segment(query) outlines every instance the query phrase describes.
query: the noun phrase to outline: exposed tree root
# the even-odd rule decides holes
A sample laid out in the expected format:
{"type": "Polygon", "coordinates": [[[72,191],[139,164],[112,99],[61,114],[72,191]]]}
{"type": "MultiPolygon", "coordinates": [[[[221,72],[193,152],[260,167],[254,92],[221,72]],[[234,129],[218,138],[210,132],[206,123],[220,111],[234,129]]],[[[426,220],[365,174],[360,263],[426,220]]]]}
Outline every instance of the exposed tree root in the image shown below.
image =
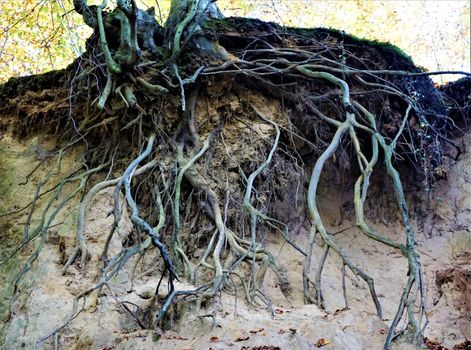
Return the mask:
{"type": "MultiPolygon", "coordinates": [[[[67,131],[60,137],[73,143],[84,142],[83,168],[64,178],[54,189],[37,227],[30,233],[30,223],[37,210],[37,201],[49,192],[39,192],[52,175],[39,182],[27,218],[22,248],[39,237],[37,247],[17,277],[16,285],[31,267],[45,243],[47,233],[53,221],[68,202],[82,194],[77,213],[76,244],[63,268],[64,274],[80,259],[79,266],[84,270],[90,254],[87,248],[86,213],[99,191],[114,186],[114,220],[101,257],[103,265],[95,283],[75,297],[72,310],[64,322],[39,339],[37,349],[49,338],[55,338],[84,308],[86,298],[93,294],[99,302],[99,292],[105,285],[113,295],[109,282],[132,257],[157,247],[161,261],[153,270],[161,273],[161,282],[166,281],[168,291],[164,300],[158,300],[159,283],[151,310],[155,313],[151,326],[160,325],[171,305],[177,302],[193,302],[197,310],[205,300],[216,298],[223,289],[233,290],[237,300],[240,288],[248,302],[270,306],[271,302],[262,292],[263,281],[269,267],[277,276],[283,293],[290,294],[289,284],[273,255],[261,243],[260,236],[267,231],[280,232],[289,244],[304,256],[303,283],[305,301],[325,307],[321,282],[323,268],[330,252],[335,252],[342,260],[342,281],[345,305],[348,309],[345,278],[347,268],[367,284],[378,318],[384,317],[372,276],[356,264],[328,231],[318,207],[319,182],[329,163],[352,167],[351,173],[358,176],[354,185],[355,220],[358,227],[368,237],[400,252],[408,261],[408,277],[398,308],[385,341],[385,349],[389,348],[394,338],[404,334],[410,342],[420,345],[426,324],[425,301],[422,271],[406,200],[395,158],[406,158],[425,178],[427,186],[433,183],[438,168],[443,167],[442,143],[451,119],[444,114],[445,106],[426,75],[394,51],[392,57],[402,63],[391,68],[384,57],[378,56],[380,63],[372,65],[348,44],[331,33],[334,43],[319,39],[314,31],[310,36],[280,31],[266,39],[255,39],[247,34],[230,35],[231,21],[210,21],[205,14],[215,10],[211,1],[183,1],[177,12],[172,12],[164,39],[156,39],[163,31],[156,23],[146,24],[152,36],[147,36],[139,17],[147,13],[137,8],[135,2],[119,1],[115,11],[105,12],[107,1],[96,7],[88,6],[86,1],[75,0],[75,9],[96,32],[87,45],[91,47],[81,63],[82,73],[69,81],[78,93],[71,106],[87,106],[82,113],[70,107],[69,119],[73,120],[74,130],[61,117],[55,122],[67,131]],[[399,243],[379,233],[368,224],[365,211],[372,176],[381,159],[392,184],[405,233],[405,243],[399,243]],[[312,169],[307,190],[301,187],[299,196],[306,196],[306,208],[301,216],[310,219],[308,246],[301,248],[289,237],[290,221],[276,216],[275,208],[282,192],[287,190],[294,172],[304,181],[304,169],[312,169]],[[233,92],[242,96],[247,89],[282,101],[287,107],[274,119],[248,101],[238,100],[212,114],[204,112],[205,102],[233,92]],[[123,205],[128,207],[135,230],[117,254],[109,258],[109,247],[121,220],[123,205]],[[243,150],[229,149],[225,133],[235,125],[241,130],[247,129],[251,139],[237,141],[243,150]],[[316,234],[325,242],[324,253],[319,257],[314,277],[312,263],[316,234]],[[176,289],[173,281],[179,278],[190,281],[194,288],[189,290],[176,289]],[[100,175],[106,171],[107,175],[87,191],[86,184],[92,174],[100,175]],[[202,237],[202,255],[196,260],[194,253],[195,237],[202,237]],[[122,175],[114,179],[108,179],[114,167],[122,170],[122,175]],[[133,179],[145,173],[149,175],[140,185],[133,184],[133,179]],[[219,92],[212,87],[218,78],[224,81],[219,92]],[[64,185],[79,182],[79,186],[65,192],[64,185]],[[400,320],[406,317],[407,328],[399,331],[400,320]],[[339,52],[349,56],[338,62],[339,52]],[[424,98],[433,102],[436,106],[425,105],[424,98]],[[94,49],[101,51],[102,55],[93,56],[94,49]],[[423,95],[418,97],[412,93],[417,90],[423,95]],[[192,56],[192,51],[197,53],[199,61],[192,56]],[[120,40],[112,41],[117,32],[120,40]]],[[[293,203],[297,203],[298,191],[285,194],[293,203]]],[[[147,324],[133,315],[141,326],[147,324]]],[[[59,169],[62,154],[57,155],[59,169]]]]}

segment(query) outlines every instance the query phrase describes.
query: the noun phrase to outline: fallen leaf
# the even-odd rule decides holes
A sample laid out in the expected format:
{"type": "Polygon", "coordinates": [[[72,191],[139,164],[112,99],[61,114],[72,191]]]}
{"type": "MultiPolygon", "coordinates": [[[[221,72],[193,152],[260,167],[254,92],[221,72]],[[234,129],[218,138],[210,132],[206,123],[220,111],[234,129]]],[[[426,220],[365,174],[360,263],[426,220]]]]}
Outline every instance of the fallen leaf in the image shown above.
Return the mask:
{"type": "MultiPolygon", "coordinates": [[[[436,340],[428,339],[426,336],[424,339],[425,348],[429,350],[445,350],[448,348],[443,347],[441,343],[440,343],[436,340]]],[[[468,349],[466,348],[459,348],[455,346],[453,349],[468,349]]]]}
{"type": "Polygon", "coordinates": [[[466,339],[465,341],[461,343],[454,346],[453,349],[454,350],[466,350],[471,348],[471,341],[466,339]]]}
{"type": "Polygon", "coordinates": [[[220,341],[219,337],[215,336],[212,336],[210,339],[211,342],[214,343],[218,343],[220,341]]]}
{"type": "Polygon", "coordinates": [[[324,338],[321,338],[317,341],[316,346],[319,348],[329,344],[330,343],[332,343],[324,338]]]}

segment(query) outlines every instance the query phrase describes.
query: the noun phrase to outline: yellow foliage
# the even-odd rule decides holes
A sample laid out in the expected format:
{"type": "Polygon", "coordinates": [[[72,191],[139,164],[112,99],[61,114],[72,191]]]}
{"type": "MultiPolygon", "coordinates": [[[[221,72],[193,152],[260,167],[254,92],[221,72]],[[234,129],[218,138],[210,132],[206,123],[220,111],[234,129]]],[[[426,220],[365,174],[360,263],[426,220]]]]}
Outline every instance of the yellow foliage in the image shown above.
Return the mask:
{"type": "MultiPolygon", "coordinates": [[[[391,43],[399,47],[414,59],[415,63],[430,70],[471,70],[470,45],[470,2],[466,0],[450,0],[446,1],[430,0],[417,1],[403,0],[299,0],[243,0],[239,1],[229,0],[219,0],[218,3],[224,14],[232,13],[238,16],[256,17],[268,21],[274,21],[287,26],[304,27],[322,27],[339,29],[362,38],[378,40],[391,43]]],[[[459,76],[447,77],[449,79],[455,79],[459,76]]]]}
{"type": "Polygon", "coordinates": [[[12,1],[0,0],[1,4],[0,9],[0,81],[4,81],[10,76],[36,74],[49,70],[62,68],[70,62],[72,58],[80,54],[84,49],[84,39],[89,34],[78,15],[71,11],[71,4],[67,1],[42,1],[34,0],[12,1]]]}
{"type": "MultiPolygon", "coordinates": [[[[404,0],[392,1],[340,0],[323,1],[315,0],[219,0],[218,4],[225,16],[239,16],[254,17],[277,22],[286,26],[307,27],[330,27],[343,30],[356,36],[390,42],[402,48],[407,54],[411,55],[416,63],[431,70],[441,69],[470,70],[470,6],[468,0],[438,1],[410,1],[404,0]]],[[[83,23],[81,17],[74,12],[70,0],[20,0],[16,1],[0,0],[0,83],[12,76],[35,74],[64,67],[85,50],[85,40],[91,31],[83,23]]],[[[143,9],[152,6],[156,7],[156,16],[159,23],[163,24],[170,8],[170,1],[141,0],[137,2],[143,9]]],[[[89,4],[97,4],[102,0],[92,0],[89,4]]]]}

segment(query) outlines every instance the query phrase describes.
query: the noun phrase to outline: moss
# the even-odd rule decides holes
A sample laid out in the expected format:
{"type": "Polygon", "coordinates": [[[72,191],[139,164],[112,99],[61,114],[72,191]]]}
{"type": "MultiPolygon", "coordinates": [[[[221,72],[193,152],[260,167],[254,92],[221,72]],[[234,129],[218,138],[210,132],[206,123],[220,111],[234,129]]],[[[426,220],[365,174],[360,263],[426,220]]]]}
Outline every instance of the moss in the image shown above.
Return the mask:
{"type": "Polygon", "coordinates": [[[323,34],[329,34],[339,39],[343,39],[345,44],[353,44],[361,46],[366,46],[377,49],[386,53],[400,56],[402,58],[410,64],[414,66],[415,65],[411,57],[405,53],[402,49],[388,42],[383,42],[376,40],[365,39],[345,32],[337,29],[331,28],[324,28],[321,27],[317,28],[310,29],[304,28],[288,28],[289,33],[301,35],[314,38],[321,41],[323,34]]]}
{"type": "Polygon", "coordinates": [[[351,38],[359,43],[362,43],[371,47],[376,48],[385,52],[393,55],[397,55],[411,65],[415,67],[415,63],[413,61],[412,57],[406,54],[402,49],[395,45],[388,42],[383,42],[375,40],[373,40],[361,39],[354,36],[351,38]]]}
{"type": "Polygon", "coordinates": [[[221,33],[232,31],[243,33],[248,33],[253,31],[260,32],[265,32],[280,31],[283,29],[278,24],[270,22],[265,22],[258,19],[242,17],[229,17],[222,19],[211,19],[207,21],[203,24],[203,28],[215,32],[223,32],[221,33]]]}
{"type": "Polygon", "coordinates": [[[253,36],[259,33],[284,33],[291,35],[304,37],[321,42],[332,37],[347,46],[354,46],[356,51],[360,54],[365,50],[371,50],[375,51],[387,61],[389,66],[384,69],[403,70],[417,72],[422,71],[414,63],[411,57],[405,53],[402,49],[388,42],[383,42],[375,40],[364,39],[337,29],[329,28],[305,28],[283,27],[275,23],[261,21],[257,19],[230,17],[229,18],[208,20],[203,24],[203,28],[209,32],[218,33],[238,32],[241,37],[246,36],[253,36]]]}
{"type": "Polygon", "coordinates": [[[411,57],[407,54],[399,47],[388,42],[383,42],[376,40],[364,39],[337,29],[331,28],[324,28],[320,27],[318,28],[287,28],[288,33],[313,38],[320,41],[324,39],[326,35],[330,35],[340,40],[344,40],[344,44],[355,45],[362,47],[366,47],[378,50],[379,52],[389,56],[395,56],[410,68],[414,68],[416,67],[411,57]]]}
{"type": "Polygon", "coordinates": [[[204,22],[202,26],[203,29],[214,31],[220,30],[228,27],[227,21],[226,21],[223,19],[212,19],[204,22]]]}

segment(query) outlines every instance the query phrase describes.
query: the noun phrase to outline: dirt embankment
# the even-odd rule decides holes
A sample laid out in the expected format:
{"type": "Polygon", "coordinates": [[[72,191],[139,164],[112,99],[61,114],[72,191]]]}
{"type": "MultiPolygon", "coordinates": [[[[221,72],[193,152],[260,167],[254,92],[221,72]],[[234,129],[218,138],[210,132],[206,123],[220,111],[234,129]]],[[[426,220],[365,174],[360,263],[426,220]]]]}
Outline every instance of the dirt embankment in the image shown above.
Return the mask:
{"type": "MultiPolygon", "coordinates": [[[[351,208],[350,193],[342,193],[330,178],[323,184],[321,208],[335,237],[349,253],[351,258],[374,276],[385,313],[385,321],[377,320],[366,287],[347,272],[346,277],[348,310],[344,310],[341,263],[336,257],[328,257],[323,277],[328,314],[313,305],[304,305],[301,275],[303,257],[286,243],[278,234],[270,233],[263,242],[278,258],[292,287],[291,297],[286,298],[281,291],[277,278],[270,273],[262,288],[271,301],[270,307],[246,306],[242,296],[224,292],[217,304],[207,306],[207,314],[184,314],[177,329],[163,333],[141,330],[133,315],[140,317],[152,299],[158,280],[152,273],[153,257],[147,256],[136,271],[132,260],[101,294],[98,306],[92,296],[84,305],[85,310],[64,330],[58,340],[61,348],[78,349],[311,349],[325,341],[330,349],[381,349],[389,319],[394,313],[404,281],[406,266],[397,253],[369,240],[354,227],[348,217],[351,208]]],[[[471,153],[464,153],[460,161],[451,167],[447,180],[439,182],[433,192],[409,192],[410,203],[414,208],[414,225],[418,227],[418,247],[423,264],[427,290],[427,312],[430,322],[426,332],[427,337],[438,341],[449,348],[470,338],[469,330],[470,300],[469,278],[470,274],[471,226],[471,153]]],[[[56,222],[35,265],[22,284],[22,291],[11,307],[8,322],[3,332],[3,349],[32,349],[37,339],[61,323],[71,310],[74,295],[93,283],[95,275],[72,268],[63,277],[61,270],[64,260],[74,245],[75,202],[56,222]]],[[[34,166],[38,153],[33,141],[24,144],[4,136],[1,141],[2,173],[2,206],[17,209],[28,203],[34,191],[34,178],[25,185],[21,185],[34,166]]],[[[94,271],[112,219],[108,215],[112,202],[112,192],[106,191],[96,196],[87,218],[87,233],[93,258],[87,271],[94,271]]],[[[396,211],[383,204],[391,200],[385,192],[374,210],[369,211],[375,227],[390,238],[401,239],[402,231],[398,228],[396,211]]],[[[18,242],[24,215],[12,219],[2,217],[2,250],[4,258],[18,242]]],[[[6,268],[2,268],[2,311],[5,322],[15,269],[11,265],[23,263],[32,249],[28,247],[6,268]]],[[[121,240],[133,229],[127,213],[121,222],[119,233],[111,243],[112,251],[120,250],[121,240]]],[[[302,227],[292,238],[300,247],[306,245],[307,235],[302,227]]],[[[65,173],[73,167],[75,159],[72,155],[64,160],[65,173]]],[[[322,255],[323,248],[319,241],[315,248],[315,255],[322,255]]],[[[470,147],[470,137],[460,140],[465,147],[470,147]]]]}
{"type": "MultiPolygon", "coordinates": [[[[470,290],[471,162],[469,137],[452,133],[466,127],[469,96],[461,99],[467,83],[440,92],[401,51],[386,44],[366,42],[332,30],[290,30],[254,20],[229,19],[207,23],[202,35],[224,49],[230,59],[223,63],[212,57],[194,57],[197,44],[184,53],[174,74],[144,57],[137,70],[113,77],[96,68],[106,64],[92,49],[65,71],[39,77],[14,79],[0,89],[0,169],[0,219],[2,291],[0,309],[4,324],[0,338],[4,349],[33,349],[41,338],[44,348],[91,349],[309,349],[325,346],[332,349],[381,349],[391,325],[410,269],[418,267],[414,249],[420,254],[424,279],[416,272],[415,289],[409,299],[426,306],[424,314],[430,320],[425,336],[450,348],[469,339],[470,290]],[[169,296],[167,288],[158,288],[160,279],[171,288],[172,264],[162,262],[166,256],[149,243],[168,245],[178,272],[189,277],[175,281],[176,291],[209,292],[197,302],[181,300],[171,307],[156,329],[155,316],[169,296]],[[402,190],[382,166],[387,154],[400,171],[418,245],[396,245],[405,241],[403,222],[408,223],[406,203],[396,204],[402,190]],[[367,237],[356,226],[353,192],[356,179],[367,195],[363,212],[369,225],[382,235],[383,245],[367,237]],[[77,203],[84,203],[94,185],[125,176],[126,198],[111,186],[96,194],[81,213],[77,203]],[[150,150],[149,174],[131,166],[147,146],[150,150]],[[365,272],[374,279],[384,318],[379,320],[380,308],[372,302],[365,272]],[[313,304],[305,305],[305,299],[314,299],[322,279],[325,311],[313,304]],[[336,149],[322,168],[313,166],[332,146],[336,149]],[[326,236],[308,242],[311,225],[326,236]],[[114,78],[118,85],[111,95],[100,98],[114,78]],[[136,222],[136,212],[148,221],[149,232],[136,222]],[[319,179],[320,186],[313,196],[307,196],[308,188],[319,179]],[[318,207],[308,211],[305,198],[314,198],[318,207]],[[369,167],[375,167],[370,186],[365,185],[369,167]],[[393,158],[386,144],[398,141],[393,158]],[[304,257],[312,242],[312,265],[304,257]],[[322,274],[315,276],[325,253],[326,259],[322,274]],[[82,293],[99,281],[101,287],[82,293]],[[414,299],[424,291],[428,300],[414,299]],[[253,174],[254,187],[247,192],[253,174]],[[313,168],[319,170],[312,183],[313,168]],[[375,157],[379,141],[382,151],[375,157]],[[406,70],[399,75],[389,70],[406,70]],[[160,84],[167,84],[163,95],[160,84]]],[[[408,319],[421,318],[412,304],[408,319]]],[[[406,329],[404,320],[391,330],[406,329]]],[[[96,37],[87,44],[100,48],[96,37]]]]}

